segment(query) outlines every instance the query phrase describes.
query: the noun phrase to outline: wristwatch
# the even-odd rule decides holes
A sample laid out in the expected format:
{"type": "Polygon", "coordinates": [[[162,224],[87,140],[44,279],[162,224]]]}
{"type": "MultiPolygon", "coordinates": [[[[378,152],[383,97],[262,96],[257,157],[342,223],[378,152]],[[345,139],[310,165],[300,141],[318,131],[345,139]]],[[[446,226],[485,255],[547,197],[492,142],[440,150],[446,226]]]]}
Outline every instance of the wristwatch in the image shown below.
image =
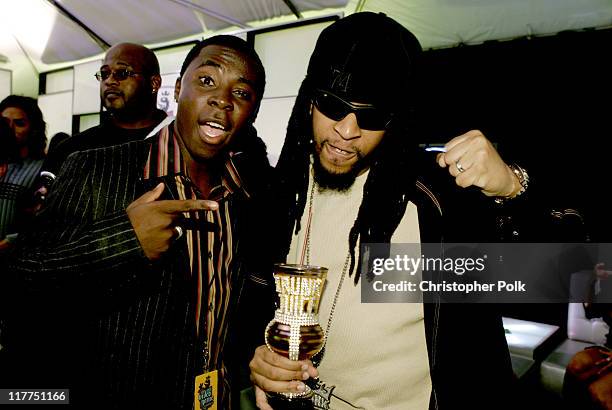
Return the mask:
{"type": "Polygon", "coordinates": [[[521,195],[527,190],[529,182],[529,176],[525,169],[514,163],[507,165],[518,179],[520,184],[519,192],[515,196],[511,197],[495,197],[495,203],[502,204],[508,200],[514,199],[521,195]]]}

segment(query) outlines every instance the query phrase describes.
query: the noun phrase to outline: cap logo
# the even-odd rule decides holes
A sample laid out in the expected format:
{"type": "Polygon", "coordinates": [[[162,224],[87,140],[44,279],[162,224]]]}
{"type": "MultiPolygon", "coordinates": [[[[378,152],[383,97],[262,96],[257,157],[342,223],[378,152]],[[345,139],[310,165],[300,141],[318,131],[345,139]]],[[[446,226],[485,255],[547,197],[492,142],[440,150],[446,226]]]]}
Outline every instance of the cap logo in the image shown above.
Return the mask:
{"type": "Polygon", "coordinates": [[[332,71],[332,76],[333,80],[331,86],[332,90],[340,90],[344,92],[347,92],[349,84],[351,77],[351,73],[344,72],[334,68],[332,71]]]}

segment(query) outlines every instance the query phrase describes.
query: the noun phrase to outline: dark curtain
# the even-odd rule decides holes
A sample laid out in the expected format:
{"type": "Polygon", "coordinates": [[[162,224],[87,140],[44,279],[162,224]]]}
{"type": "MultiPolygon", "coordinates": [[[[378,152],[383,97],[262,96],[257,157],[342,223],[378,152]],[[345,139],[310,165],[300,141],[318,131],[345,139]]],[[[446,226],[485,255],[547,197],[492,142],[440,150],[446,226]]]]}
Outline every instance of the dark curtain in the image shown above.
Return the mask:
{"type": "Polygon", "coordinates": [[[538,200],[554,208],[579,208],[584,214],[594,241],[609,241],[612,221],[604,199],[608,194],[612,164],[609,153],[612,146],[612,56],[612,29],[575,32],[564,32],[554,36],[498,42],[490,42],[480,45],[427,51],[425,55],[420,112],[419,142],[444,142],[454,136],[473,128],[481,129],[498,147],[504,158],[514,159],[529,170],[534,188],[538,188],[538,200]]]}

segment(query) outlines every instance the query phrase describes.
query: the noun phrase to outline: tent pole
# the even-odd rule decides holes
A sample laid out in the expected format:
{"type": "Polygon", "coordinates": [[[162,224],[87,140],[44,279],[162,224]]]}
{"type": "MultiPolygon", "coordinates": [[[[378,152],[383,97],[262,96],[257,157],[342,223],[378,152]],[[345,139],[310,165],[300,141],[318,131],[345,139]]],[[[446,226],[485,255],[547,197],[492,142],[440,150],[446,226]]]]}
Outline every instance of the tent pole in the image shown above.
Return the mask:
{"type": "Polygon", "coordinates": [[[47,0],[48,4],[49,3],[62,14],[66,17],[71,20],[83,29],[104,51],[110,48],[110,44],[103,39],[96,33],[67,10],[60,4],[55,0],[47,0]]]}
{"type": "Polygon", "coordinates": [[[186,7],[203,13],[215,18],[223,21],[237,26],[244,29],[249,28],[249,26],[237,20],[219,13],[213,11],[204,7],[198,5],[186,0],[167,0],[173,2],[186,7]]]}
{"type": "Polygon", "coordinates": [[[295,5],[292,0],[283,0],[283,1],[291,11],[298,19],[302,19],[303,18],[301,14],[295,5]]]}

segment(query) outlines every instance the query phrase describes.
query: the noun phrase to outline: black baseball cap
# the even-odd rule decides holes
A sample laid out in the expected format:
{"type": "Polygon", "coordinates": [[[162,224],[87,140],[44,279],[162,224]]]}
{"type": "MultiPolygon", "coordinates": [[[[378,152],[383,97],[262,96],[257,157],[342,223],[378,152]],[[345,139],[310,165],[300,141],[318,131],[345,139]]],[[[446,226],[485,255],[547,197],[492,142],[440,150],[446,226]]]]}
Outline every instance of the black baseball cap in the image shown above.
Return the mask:
{"type": "Polygon", "coordinates": [[[308,65],[307,78],[315,89],[327,90],[348,101],[373,104],[378,107],[397,112],[412,107],[416,92],[416,75],[422,50],[417,38],[408,30],[400,24],[382,13],[363,12],[350,15],[335,22],[321,32],[308,65]]]}

